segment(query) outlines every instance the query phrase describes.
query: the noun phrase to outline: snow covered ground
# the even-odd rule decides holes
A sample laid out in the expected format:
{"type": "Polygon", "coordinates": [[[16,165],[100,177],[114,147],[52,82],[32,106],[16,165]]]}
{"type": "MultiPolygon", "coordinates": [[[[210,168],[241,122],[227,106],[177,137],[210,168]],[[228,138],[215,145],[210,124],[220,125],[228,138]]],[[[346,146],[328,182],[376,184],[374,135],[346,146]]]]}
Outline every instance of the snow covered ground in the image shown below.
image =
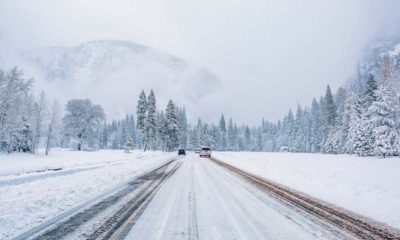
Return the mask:
{"type": "Polygon", "coordinates": [[[218,159],[226,162],[247,171],[297,190],[355,212],[382,222],[386,223],[400,229],[400,216],[399,212],[400,206],[400,158],[361,158],[356,156],[342,155],[308,154],[298,153],[260,153],[238,152],[214,152],[213,156],[218,159]]]}
{"type": "MultiPolygon", "coordinates": [[[[193,238],[200,237],[204,239],[246,237],[263,239],[267,236],[281,238],[293,238],[293,236],[310,239],[309,235],[330,238],[330,232],[318,226],[314,226],[311,220],[300,216],[281,205],[238,177],[208,160],[199,158],[193,154],[189,154],[180,168],[159,191],[130,233],[148,238],[193,238]]],[[[115,150],[92,152],[79,152],[58,150],[52,152],[50,156],[22,154],[0,155],[0,239],[8,239],[28,229],[113,189],[135,177],[156,167],[175,157],[177,153],[147,152],[135,151],[129,154],[115,150]]],[[[213,152],[214,157],[245,170],[374,219],[400,228],[399,202],[400,196],[400,158],[362,158],[344,155],[277,153],[213,152]]]]}
{"type": "Polygon", "coordinates": [[[51,152],[50,156],[22,154],[0,155],[0,239],[9,238],[25,229],[32,227],[57,215],[83,202],[91,199],[102,193],[110,190],[142,173],[146,172],[175,157],[175,153],[147,152],[135,151],[131,153],[125,153],[121,150],[107,150],[95,152],[79,152],[58,150],[51,152]]]}

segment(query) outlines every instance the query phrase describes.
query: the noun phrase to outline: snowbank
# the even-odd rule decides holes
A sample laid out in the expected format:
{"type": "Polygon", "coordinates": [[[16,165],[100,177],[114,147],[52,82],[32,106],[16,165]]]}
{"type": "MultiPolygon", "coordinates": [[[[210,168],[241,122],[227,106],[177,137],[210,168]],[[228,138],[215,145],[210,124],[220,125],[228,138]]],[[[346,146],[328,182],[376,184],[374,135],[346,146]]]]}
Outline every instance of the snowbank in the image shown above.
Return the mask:
{"type": "Polygon", "coordinates": [[[171,154],[159,152],[147,152],[135,151],[129,154],[116,150],[109,150],[94,152],[79,152],[58,150],[52,152],[50,156],[22,154],[0,155],[0,239],[7,239],[24,229],[32,227],[57,215],[118,185],[175,157],[175,153],[171,154]]]}
{"type": "Polygon", "coordinates": [[[400,229],[400,158],[361,158],[356,156],[342,155],[311,154],[291,153],[260,153],[238,152],[214,152],[213,155],[218,159],[224,161],[247,171],[277,182],[297,190],[355,212],[388,224],[400,229]]]}
{"type": "MultiPolygon", "coordinates": [[[[14,175],[35,172],[40,172],[48,170],[56,170],[61,168],[65,169],[69,168],[87,166],[108,163],[129,159],[133,156],[136,158],[144,157],[144,155],[148,156],[150,154],[139,151],[133,151],[130,156],[122,151],[104,150],[91,152],[81,151],[83,152],[58,149],[50,152],[48,156],[41,154],[31,155],[33,154],[19,153],[8,154],[4,153],[0,153],[0,176],[14,175]]],[[[151,155],[155,155],[154,151],[151,155]]]]}

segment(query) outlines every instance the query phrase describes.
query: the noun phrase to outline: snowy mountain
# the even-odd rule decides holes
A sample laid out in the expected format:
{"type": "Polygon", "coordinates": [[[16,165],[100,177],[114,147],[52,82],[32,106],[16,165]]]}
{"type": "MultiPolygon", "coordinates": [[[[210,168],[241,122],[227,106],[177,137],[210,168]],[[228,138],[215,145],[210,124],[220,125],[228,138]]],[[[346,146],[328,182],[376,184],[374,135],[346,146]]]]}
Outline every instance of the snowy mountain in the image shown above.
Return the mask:
{"type": "Polygon", "coordinates": [[[27,61],[39,86],[51,92],[56,92],[58,98],[67,99],[88,97],[103,105],[109,116],[116,117],[125,112],[134,112],[138,94],[142,88],[146,90],[153,89],[160,100],[162,109],[170,97],[180,104],[184,104],[194,108],[220,87],[220,80],[211,72],[172,55],[133,42],[112,40],[99,40],[85,43],[72,47],[51,47],[32,50],[25,53],[24,57],[27,61]]]}
{"type": "Polygon", "coordinates": [[[383,39],[377,40],[366,47],[363,52],[359,61],[359,72],[361,77],[361,81],[364,82],[368,73],[373,73],[371,74],[377,75],[379,71],[379,65],[381,60],[384,55],[389,55],[394,61],[398,69],[400,70],[400,38],[389,38],[387,39],[383,39]]]}

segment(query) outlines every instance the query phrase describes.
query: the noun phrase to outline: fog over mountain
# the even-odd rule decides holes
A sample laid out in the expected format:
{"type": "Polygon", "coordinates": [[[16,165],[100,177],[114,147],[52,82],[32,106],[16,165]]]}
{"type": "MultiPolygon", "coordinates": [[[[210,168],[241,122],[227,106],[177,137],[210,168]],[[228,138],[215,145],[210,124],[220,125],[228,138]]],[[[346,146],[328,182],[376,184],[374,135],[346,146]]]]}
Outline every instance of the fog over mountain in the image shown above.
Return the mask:
{"type": "Polygon", "coordinates": [[[379,73],[379,69],[380,59],[383,55],[388,55],[393,58],[398,68],[400,68],[400,37],[393,37],[391,38],[379,39],[375,41],[366,47],[361,55],[359,62],[360,71],[361,75],[369,72],[376,75],[379,73]]]}
{"type": "Polygon", "coordinates": [[[56,97],[66,100],[72,98],[83,98],[87,97],[103,105],[110,119],[117,119],[129,112],[135,112],[137,96],[141,89],[149,90],[154,89],[160,102],[158,107],[162,108],[171,97],[180,104],[186,106],[191,115],[198,116],[209,113],[202,111],[192,111],[192,109],[200,109],[207,99],[220,88],[220,81],[215,74],[175,56],[133,42],[113,40],[99,40],[85,43],[72,47],[49,47],[26,51],[22,55],[26,63],[27,74],[34,75],[39,87],[49,91],[45,91],[56,97]]]}

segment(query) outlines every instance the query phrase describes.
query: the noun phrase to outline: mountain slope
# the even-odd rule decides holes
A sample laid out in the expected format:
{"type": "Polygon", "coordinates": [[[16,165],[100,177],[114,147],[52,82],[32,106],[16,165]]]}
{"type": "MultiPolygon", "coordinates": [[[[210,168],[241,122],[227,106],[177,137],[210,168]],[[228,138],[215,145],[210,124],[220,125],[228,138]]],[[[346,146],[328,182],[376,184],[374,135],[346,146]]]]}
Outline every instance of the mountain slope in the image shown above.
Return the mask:
{"type": "Polygon", "coordinates": [[[215,74],[172,55],[132,42],[111,40],[100,40],[85,43],[72,47],[52,47],[33,50],[26,53],[25,58],[33,70],[36,79],[40,86],[52,92],[56,92],[57,96],[64,99],[88,97],[103,105],[111,118],[118,117],[124,113],[135,111],[136,99],[141,89],[149,90],[154,89],[159,100],[164,104],[170,98],[193,109],[199,108],[201,102],[220,87],[220,81],[215,74]]]}
{"type": "Polygon", "coordinates": [[[381,60],[384,55],[387,55],[391,57],[396,65],[397,69],[400,69],[400,38],[391,38],[385,39],[378,40],[371,44],[364,50],[359,62],[361,81],[365,82],[369,72],[378,77],[379,71],[379,67],[381,60]]]}

